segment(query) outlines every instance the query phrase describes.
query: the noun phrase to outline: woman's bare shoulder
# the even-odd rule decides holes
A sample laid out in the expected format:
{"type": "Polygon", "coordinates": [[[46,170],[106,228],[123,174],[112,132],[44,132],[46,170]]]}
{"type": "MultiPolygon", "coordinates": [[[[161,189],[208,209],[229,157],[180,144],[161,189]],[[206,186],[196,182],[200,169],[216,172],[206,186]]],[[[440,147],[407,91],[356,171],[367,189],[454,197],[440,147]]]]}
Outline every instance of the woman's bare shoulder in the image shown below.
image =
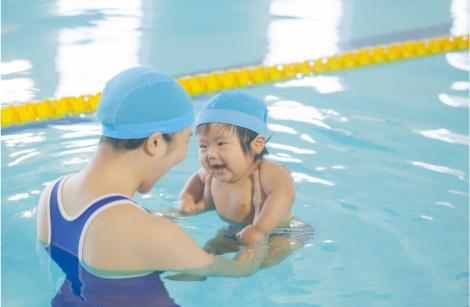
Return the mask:
{"type": "Polygon", "coordinates": [[[55,180],[47,185],[41,194],[37,209],[37,235],[39,239],[43,242],[48,243],[48,230],[49,232],[48,225],[48,212],[49,214],[48,207],[49,199],[52,191],[55,184],[60,178],[55,180]]]}

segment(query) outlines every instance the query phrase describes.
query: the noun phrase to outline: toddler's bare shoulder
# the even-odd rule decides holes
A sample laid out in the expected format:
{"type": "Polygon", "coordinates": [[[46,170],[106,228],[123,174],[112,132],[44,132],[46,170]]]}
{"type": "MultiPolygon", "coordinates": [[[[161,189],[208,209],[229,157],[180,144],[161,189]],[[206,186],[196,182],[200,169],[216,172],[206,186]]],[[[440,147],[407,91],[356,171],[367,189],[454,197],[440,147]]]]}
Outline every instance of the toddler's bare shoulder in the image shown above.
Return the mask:
{"type": "Polygon", "coordinates": [[[290,174],[288,170],[287,172],[285,165],[284,166],[274,161],[268,160],[263,159],[260,163],[260,174],[266,174],[283,176],[286,175],[290,176],[290,174]]]}
{"type": "Polygon", "coordinates": [[[208,175],[209,175],[206,170],[202,167],[198,170],[198,172],[197,173],[202,183],[204,183],[208,175]]]}

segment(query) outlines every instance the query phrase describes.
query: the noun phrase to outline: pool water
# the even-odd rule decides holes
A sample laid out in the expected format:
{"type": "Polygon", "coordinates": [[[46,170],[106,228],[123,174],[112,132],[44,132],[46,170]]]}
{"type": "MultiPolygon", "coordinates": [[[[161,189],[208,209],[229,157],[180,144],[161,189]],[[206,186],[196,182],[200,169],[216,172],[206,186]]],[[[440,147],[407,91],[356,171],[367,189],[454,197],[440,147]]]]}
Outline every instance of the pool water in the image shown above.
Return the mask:
{"type": "MultiPolygon", "coordinates": [[[[280,264],[247,278],[210,278],[201,282],[163,281],[174,302],[184,306],[468,306],[469,242],[469,168],[468,51],[463,51],[260,85],[242,90],[265,101],[269,109],[269,159],[286,164],[293,172],[297,194],[293,210],[295,215],[316,227],[315,238],[280,264]]],[[[45,1],[30,19],[17,14],[2,21],[2,35],[8,68],[26,64],[12,61],[26,59],[32,67],[2,76],[2,80],[21,85],[9,92],[13,98],[2,103],[54,96],[99,92],[110,71],[137,64],[151,65],[176,75],[261,62],[270,63],[317,54],[288,52],[277,46],[283,29],[299,29],[317,21],[334,30],[329,37],[318,35],[325,54],[339,51],[341,44],[357,44],[362,39],[374,39],[415,29],[434,31],[444,24],[453,32],[459,25],[449,17],[449,8],[461,2],[435,2],[446,9],[430,11],[436,21],[431,25],[426,18],[367,29],[363,25],[380,23],[377,15],[364,21],[365,1],[313,1],[338,19],[341,25],[331,25],[312,17],[282,18],[275,14],[277,5],[285,13],[295,11],[281,6],[303,1],[280,1],[230,4],[234,15],[222,29],[203,28],[205,11],[187,2],[163,3],[143,0],[141,8],[106,9],[101,1],[86,2],[92,8],[66,7],[67,1],[45,1]],[[71,56],[109,42],[102,36],[112,30],[101,25],[123,15],[139,23],[123,29],[129,42],[138,42],[128,54],[136,54],[137,62],[130,56],[103,74],[110,61],[94,68],[74,66],[71,56]],[[55,38],[42,45],[36,43],[45,57],[42,66],[31,49],[15,47],[15,39],[20,39],[35,24],[55,38]],[[255,42],[253,49],[244,49],[232,55],[222,52],[229,49],[227,45],[214,46],[218,54],[210,55],[213,42],[206,32],[227,37],[220,42],[241,41],[244,35],[255,42]],[[158,53],[159,39],[174,46],[190,36],[192,30],[198,41],[189,39],[188,48],[201,55],[196,62],[182,44],[173,55],[167,48],[158,53]],[[187,32],[187,16],[200,26],[187,32]],[[243,24],[237,17],[243,16],[251,28],[235,28],[243,24]],[[169,18],[179,10],[183,13],[181,19],[169,18]],[[33,85],[23,81],[16,79],[30,79],[33,85]],[[89,43],[86,35],[95,35],[89,43]]],[[[93,156],[102,129],[92,114],[84,117],[2,130],[2,303],[6,306],[49,306],[65,276],[36,243],[36,206],[43,187],[58,177],[81,170],[93,156]]],[[[199,168],[196,141],[192,138],[187,158],[162,178],[147,195],[136,194],[134,199],[149,209],[173,208],[179,193],[188,177],[199,168]]],[[[214,211],[177,221],[201,246],[225,225],[214,211]]],[[[196,113],[214,95],[205,95],[193,98],[196,113]]],[[[215,22],[226,9],[214,1],[210,21],[215,22]]],[[[413,12],[429,2],[418,1],[407,8],[413,12]]],[[[389,1],[376,1],[374,8],[389,8],[389,1]]],[[[8,1],[3,11],[19,6],[8,1]]],[[[292,40],[302,47],[302,38],[292,40]]],[[[127,56],[121,49],[116,56],[127,56]]]]}

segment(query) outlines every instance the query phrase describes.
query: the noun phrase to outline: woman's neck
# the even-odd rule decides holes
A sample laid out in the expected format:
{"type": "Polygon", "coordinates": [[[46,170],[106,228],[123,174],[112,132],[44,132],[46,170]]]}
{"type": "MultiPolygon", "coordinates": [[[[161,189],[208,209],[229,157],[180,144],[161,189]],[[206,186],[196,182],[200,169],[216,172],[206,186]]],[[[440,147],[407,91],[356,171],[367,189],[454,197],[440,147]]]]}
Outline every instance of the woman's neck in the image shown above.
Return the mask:
{"type": "Polygon", "coordinates": [[[105,193],[116,193],[125,195],[132,198],[138,188],[144,180],[141,175],[143,173],[139,171],[139,163],[135,163],[136,159],[135,154],[129,151],[117,154],[105,146],[101,145],[91,161],[79,175],[83,180],[83,182],[87,182],[91,185],[95,185],[105,193]]]}

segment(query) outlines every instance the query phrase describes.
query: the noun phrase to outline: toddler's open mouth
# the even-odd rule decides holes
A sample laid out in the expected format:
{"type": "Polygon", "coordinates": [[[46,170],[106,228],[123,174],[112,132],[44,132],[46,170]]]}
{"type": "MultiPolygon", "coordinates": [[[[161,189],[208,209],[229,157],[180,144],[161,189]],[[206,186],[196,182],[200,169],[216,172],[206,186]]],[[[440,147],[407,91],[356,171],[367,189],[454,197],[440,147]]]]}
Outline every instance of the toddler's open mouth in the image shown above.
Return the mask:
{"type": "Polygon", "coordinates": [[[226,168],[226,165],[224,164],[216,164],[211,166],[214,168],[215,173],[219,174],[223,173],[226,168]]]}

